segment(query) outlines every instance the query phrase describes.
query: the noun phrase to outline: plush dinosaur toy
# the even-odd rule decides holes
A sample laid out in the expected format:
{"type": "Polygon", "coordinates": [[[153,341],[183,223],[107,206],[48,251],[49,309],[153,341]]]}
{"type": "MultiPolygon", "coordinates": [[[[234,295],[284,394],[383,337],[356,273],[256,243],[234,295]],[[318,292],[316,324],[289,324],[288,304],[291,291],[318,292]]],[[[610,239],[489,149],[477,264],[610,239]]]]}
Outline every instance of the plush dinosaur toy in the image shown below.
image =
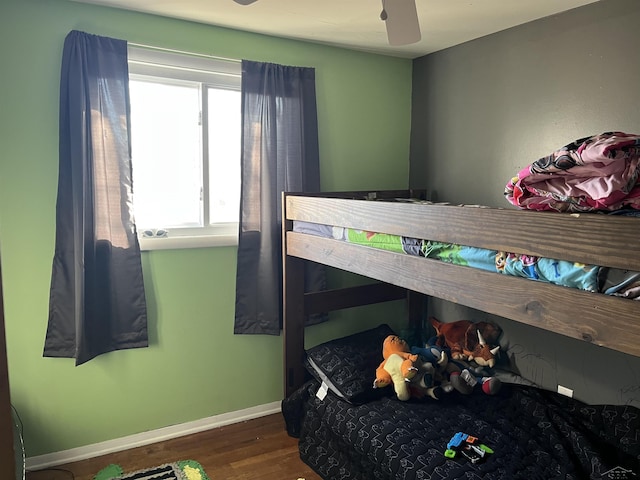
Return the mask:
{"type": "Polygon", "coordinates": [[[408,382],[416,375],[417,371],[415,363],[418,359],[418,355],[411,354],[407,343],[399,337],[395,335],[388,335],[383,342],[383,360],[376,370],[376,378],[373,385],[374,388],[382,388],[392,385],[399,400],[406,401],[412,396],[409,390],[408,382]]]}
{"type": "Polygon", "coordinates": [[[434,328],[438,337],[437,344],[450,349],[452,359],[456,360],[475,361],[479,366],[492,368],[495,364],[495,356],[499,350],[499,346],[491,347],[488,342],[495,343],[501,332],[499,328],[492,324],[487,322],[479,322],[475,323],[467,320],[462,320],[445,323],[441,322],[432,316],[429,321],[434,328]]]}

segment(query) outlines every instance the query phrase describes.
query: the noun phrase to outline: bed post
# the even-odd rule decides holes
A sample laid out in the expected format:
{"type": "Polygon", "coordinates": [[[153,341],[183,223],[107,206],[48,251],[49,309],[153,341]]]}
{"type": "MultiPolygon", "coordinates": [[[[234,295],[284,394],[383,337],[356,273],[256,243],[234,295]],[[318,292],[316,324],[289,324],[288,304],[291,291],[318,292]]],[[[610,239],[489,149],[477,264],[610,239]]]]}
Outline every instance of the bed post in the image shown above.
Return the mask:
{"type": "Polygon", "coordinates": [[[283,213],[282,217],[283,229],[282,233],[283,257],[283,335],[284,397],[286,398],[294,392],[304,381],[305,375],[304,358],[305,299],[304,268],[304,260],[286,254],[286,232],[292,228],[291,221],[287,220],[286,209],[286,193],[283,193],[282,202],[283,213]]]}
{"type": "Polygon", "coordinates": [[[408,312],[408,327],[412,341],[422,343],[424,340],[426,335],[424,318],[427,314],[428,302],[429,297],[416,291],[407,290],[408,312]]]}

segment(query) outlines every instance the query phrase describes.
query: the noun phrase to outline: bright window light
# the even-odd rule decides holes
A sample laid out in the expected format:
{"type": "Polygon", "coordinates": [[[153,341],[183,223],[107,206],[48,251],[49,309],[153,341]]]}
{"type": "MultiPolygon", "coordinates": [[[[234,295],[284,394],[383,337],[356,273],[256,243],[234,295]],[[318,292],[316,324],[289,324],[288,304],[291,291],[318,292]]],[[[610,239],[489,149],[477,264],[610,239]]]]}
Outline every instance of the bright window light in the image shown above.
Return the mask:
{"type": "Polygon", "coordinates": [[[186,248],[204,246],[237,244],[240,186],[241,112],[240,63],[161,52],[153,52],[129,47],[132,163],[133,168],[134,215],[142,249],[186,248]]]}

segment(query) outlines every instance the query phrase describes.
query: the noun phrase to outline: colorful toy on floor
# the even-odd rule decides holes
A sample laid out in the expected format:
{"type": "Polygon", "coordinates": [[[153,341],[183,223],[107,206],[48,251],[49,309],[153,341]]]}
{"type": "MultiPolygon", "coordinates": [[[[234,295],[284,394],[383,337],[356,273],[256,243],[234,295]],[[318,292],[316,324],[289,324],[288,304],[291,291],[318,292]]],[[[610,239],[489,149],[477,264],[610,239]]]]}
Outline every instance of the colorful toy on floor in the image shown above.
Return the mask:
{"type": "Polygon", "coordinates": [[[448,443],[444,454],[447,458],[454,459],[460,453],[472,463],[478,463],[485,459],[487,455],[494,453],[489,447],[483,444],[479,443],[478,438],[459,431],[451,439],[448,443]]]}

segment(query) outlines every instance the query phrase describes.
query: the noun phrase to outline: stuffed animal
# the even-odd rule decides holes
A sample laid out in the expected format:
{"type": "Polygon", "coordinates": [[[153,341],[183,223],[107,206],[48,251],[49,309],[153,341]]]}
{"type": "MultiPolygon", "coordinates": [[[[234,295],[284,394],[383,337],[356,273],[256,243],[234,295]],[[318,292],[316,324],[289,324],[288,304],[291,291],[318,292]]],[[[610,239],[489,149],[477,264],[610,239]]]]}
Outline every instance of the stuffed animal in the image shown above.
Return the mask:
{"type": "Polygon", "coordinates": [[[408,382],[416,375],[417,371],[415,363],[418,359],[418,355],[411,354],[407,343],[399,337],[395,335],[388,335],[383,342],[383,360],[376,370],[376,378],[373,385],[374,388],[382,388],[392,385],[399,400],[405,401],[410,399],[411,395],[408,386],[408,382]]]}
{"type": "Polygon", "coordinates": [[[459,369],[459,372],[453,373],[451,376],[453,384],[455,379],[456,384],[460,385],[464,384],[469,394],[477,385],[486,395],[494,395],[498,393],[501,388],[501,383],[500,379],[489,375],[482,367],[474,366],[466,362],[459,360],[457,360],[452,362],[455,363],[459,369]]]}
{"type": "Polygon", "coordinates": [[[411,353],[419,354],[418,372],[411,382],[412,387],[411,390],[415,397],[421,398],[428,396],[433,398],[440,399],[443,393],[449,393],[455,390],[463,394],[469,394],[473,391],[473,386],[469,385],[465,378],[460,376],[462,371],[455,362],[450,361],[447,349],[435,345],[435,336],[423,347],[411,346],[411,353]]]}
{"type": "Polygon", "coordinates": [[[445,353],[436,347],[432,349],[427,348],[411,347],[411,353],[419,355],[416,364],[417,370],[416,374],[409,383],[409,391],[412,398],[420,399],[424,399],[428,397],[439,400],[446,391],[444,387],[444,383],[442,377],[442,371],[448,360],[445,353]]]}
{"type": "Polygon", "coordinates": [[[382,363],[376,371],[376,378],[374,382],[374,388],[383,388],[392,384],[397,397],[400,401],[406,401],[410,399],[411,395],[408,382],[413,376],[417,370],[412,365],[410,372],[412,373],[409,379],[403,373],[407,360],[397,354],[393,353],[386,359],[382,363]]]}
{"type": "Polygon", "coordinates": [[[410,390],[413,396],[420,398],[427,396],[437,399],[441,398],[442,393],[449,393],[455,391],[465,395],[471,394],[477,385],[487,395],[496,395],[501,387],[501,381],[487,373],[484,368],[461,360],[449,360],[448,349],[435,346],[436,337],[429,340],[424,348],[418,347],[411,347],[411,352],[419,354],[418,371],[410,384],[410,390]]]}
{"type": "Polygon", "coordinates": [[[499,350],[499,346],[490,347],[487,341],[495,343],[501,332],[497,327],[487,322],[481,322],[475,323],[467,320],[463,320],[446,323],[441,322],[432,316],[429,321],[434,328],[438,337],[437,345],[449,347],[451,354],[451,359],[458,360],[475,361],[479,366],[492,368],[495,364],[495,356],[499,350]]]}
{"type": "Polygon", "coordinates": [[[398,354],[405,359],[409,359],[416,360],[415,355],[411,353],[408,345],[406,341],[396,335],[388,335],[383,342],[383,348],[382,350],[383,358],[386,359],[393,353],[398,354]]]}

